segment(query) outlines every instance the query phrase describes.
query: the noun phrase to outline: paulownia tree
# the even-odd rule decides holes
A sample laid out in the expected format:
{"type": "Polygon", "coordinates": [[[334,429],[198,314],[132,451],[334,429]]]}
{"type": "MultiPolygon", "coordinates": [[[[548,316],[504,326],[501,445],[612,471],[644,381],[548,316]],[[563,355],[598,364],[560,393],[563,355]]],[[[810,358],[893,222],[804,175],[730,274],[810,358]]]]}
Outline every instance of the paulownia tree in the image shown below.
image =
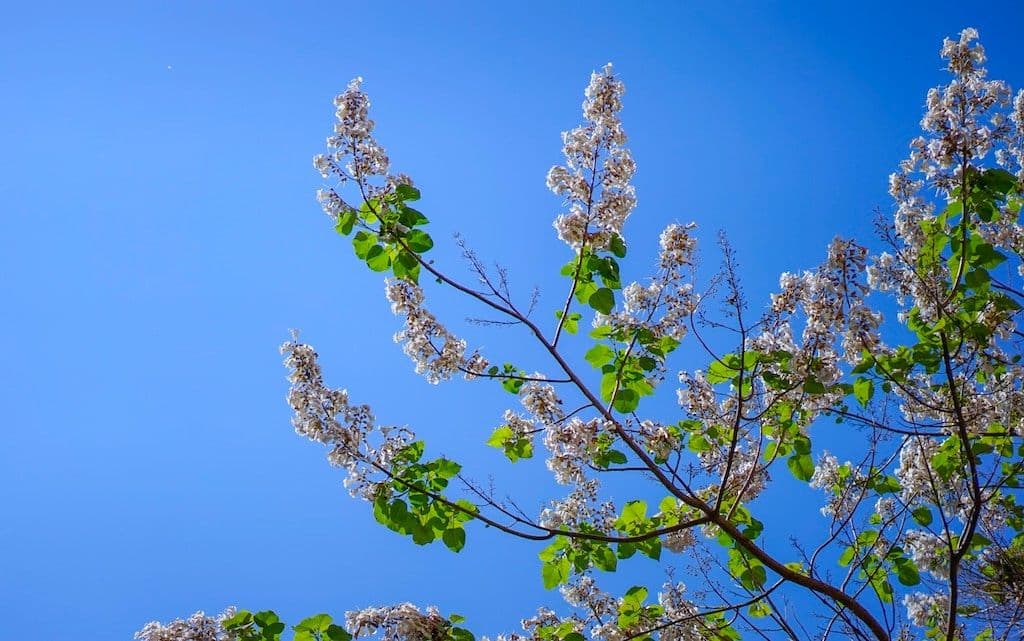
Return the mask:
{"type": "MultiPolygon", "coordinates": [[[[336,99],[337,123],[314,167],[334,184],[317,194],[324,209],[368,269],[387,273],[386,296],[404,325],[394,338],[432,384],[463,376],[478,384],[503,386],[516,406],[502,412],[498,429],[479,438],[514,462],[540,455],[565,493],[536,515],[474,482],[457,461],[435,456],[411,428],[380,425],[371,409],[325,383],[314,349],[295,337],[283,345],[296,432],[328,447],[328,461],[347,472],[346,485],[382,525],[423,545],[438,542],[457,553],[479,525],[538,546],[542,585],[560,589],[566,605],[558,611],[542,608],[502,641],[813,639],[1019,639],[1024,632],[1024,510],[1018,501],[1024,476],[1024,375],[1018,319],[1024,304],[1024,228],[1020,223],[1024,154],[1024,90],[1013,96],[1005,83],[986,79],[984,51],[973,28],[941,47],[952,80],[928,93],[922,133],[890,181],[895,220],[876,225],[885,250],[875,255],[854,241],[835,238],[819,268],[783,276],[766,309],[752,313],[740,289],[733,252],[723,244],[723,266],[706,287],[696,288],[693,225],[669,225],[660,236],[660,253],[654,273],[629,282],[619,267],[628,247],[622,229],[636,202],[631,179],[635,168],[618,115],[624,88],[609,66],[593,74],[583,104],[583,124],[563,134],[565,163],[550,170],[546,183],[565,203],[553,226],[566,245],[564,300],[554,310],[534,309],[536,299],[513,292],[502,269],[490,269],[468,249],[469,281],[427,257],[433,245],[426,217],[412,206],[421,194],[406,175],[391,173],[389,158],[374,137],[369,100],[356,79],[336,99]],[[455,290],[538,343],[544,362],[517,363],[507,354],[472,351],[426,303],[434,287],[455,290]],[[769,546],[759,500],[789,475],[824,495],[807,519],[824,517],[818,538],[769,546]],[[645,403],[668,379],[672,354],[685,338],[702,347],[704,369],[679,372],[677,420],[665,422],[645,416],[645,403]],[[634,571],[646,584],[652,573],[632,563],[641,556],[685,566],[693,590],[671,580],[612,593],[601,588],[604,573],[634,571]],[[844,462],[815,442],[815,431],[825,421],[843,422],[843,448],[856,453],[844,462]],[[608,480],[635,493],[632,501],[608,501],[608,480]]],[[[463,618],[403,604],[348,612],[341,623],[319,614],[293,626],[295,640],[345,640],[376,635],[385,641],[472,641],[463,618]]],[[[136,639],[275,640],[286,630],[273,612],[232,611],[144,627],[136,639]]]]}

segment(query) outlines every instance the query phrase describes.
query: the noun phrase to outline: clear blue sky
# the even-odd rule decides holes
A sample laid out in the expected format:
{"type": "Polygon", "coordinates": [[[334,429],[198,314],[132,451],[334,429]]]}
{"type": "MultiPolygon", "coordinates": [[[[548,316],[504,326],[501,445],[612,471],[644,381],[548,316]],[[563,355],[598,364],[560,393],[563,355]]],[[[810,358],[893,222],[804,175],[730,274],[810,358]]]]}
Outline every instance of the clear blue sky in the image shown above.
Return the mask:
{"type": "MultiPolygon", "coordinates": [[[[560,203],[543,187],[546,170],[559,159],[559,133],[575,124],[588,73],[611,59],[627,84],[625,123],[638,164],[639,207],[627,227],[637,269],[649,263],[659,229],[669,222],[697,220],[707,241],[723,228],[737,247],[751,301],[761,303],[781,272],[813,266],[835,233],[870,238],[873,207],[890,212],[885,182],[917,128],[926,89],[945,80],[937,53],[943,37],[975,25],[989,51],[991,75],[1022,84],[1024,6],[1017,2],[779,4],[706,8],[720,3],[506,3],[216,3],[31,3],[6,7],[0,31],[0,240],[0,326],[8,344],[0,374],[5,421],[0,448],[0,638],[125,640],[146,621],[235,605],[276,608],[288,617],[408,600],[462,612],[484,633],[510,629],[539,602],[538,550],[475,528],[462,555],[417,546],[376,526],[364,504],[350,500],[318,447],[293,435],[284,399],[286,384],[276,347],[295,326],[320,349],[329,381],[374,406],[382,421],[411,424],[431,437],[432,448],[460,457],[472,475],[485,480],[499,457],[481,445],[509,399],[457,385],[433,389],[414,374],[390,336],[398,326],[386,307],[379,278],[359,266],[312,199],[320,180],[310,166],[332,124],[331,98],[355,75],[365,77],[380,135],[398,169],[417,179],[443,262],[454,264],[449,235],[459,230],[481,254],[507,263],[521,292],[538,282],[557,299],[555,269],[566,259],[550,225],[560,203]]],[[[529,497],[535,469],[493,472],[529,497]]],[[[470,335],[494,348],[504,342],[500,332],[473,330],[470,335]]]]}

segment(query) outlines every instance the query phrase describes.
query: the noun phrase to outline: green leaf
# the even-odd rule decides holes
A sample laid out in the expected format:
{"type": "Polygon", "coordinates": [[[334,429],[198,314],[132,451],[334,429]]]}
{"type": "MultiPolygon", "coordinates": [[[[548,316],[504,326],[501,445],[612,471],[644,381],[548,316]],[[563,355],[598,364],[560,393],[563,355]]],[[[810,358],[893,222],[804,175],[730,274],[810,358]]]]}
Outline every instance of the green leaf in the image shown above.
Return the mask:
{"type": "Polygon", "coordinates": [[[404,240],[409,249],[417,253],[423,253],[429,251],[434,245],[431,237],[425,232],[414,228],[405,235],[404,240]]]}
{"type": "Polygon", "coordinates": [[[443,478],[448,479],[452,478],[460,472],[462,468],[461,464],[458,463],[445,458],[439,458],[432,464],[434,472],[443,478]]]}
{"type": "Polygon", "coordinates": [[[803,389],[805,393],[813,395],[824,394],[826,390],[825,386],[819,381],[813,378],[809,378],[804,382],[803,389]]]}
{"type": "Polygon", "coordinates": [[[896,564],[897,578],[900,583],[905,586],[912,586],[920,584],[920,574],[915,564],[908,559],[903,558],[901,562],[896,564]]]}
{"type": "Polygon", "coordinates": [[[251,612],[244,610],[240,610],[233,616],[223,621],[222,625],[225,629],[230,630],[235,628],[247,626],[253,622],[253,615],[251,612]]]}
{"type": "Polygon", "coordinates": [[[926,506],[919,506],[912,511],[912,515],[914,519],[919,525],[926,526],[930,525],[933,519],[932,510],[926,506]]]}
{"type": "Polygon", "coordinates": [[[872,398],[874,391],[874,384],[872,380],[867,378],[857,378],[853,385],[853,391],[855,397],[862,407],[866,407],[872,398]]]}
{"type": "Polygon", "coordinates": [[[606,372],[602,378],[600,388],[601,398],[606,402],[611,401],[611,397],[618,384],[618,379],[616,374],[613,370],[612,372],[606,372]]]}
{"type": "Polygon", "coordinates": [[[417,284],[420,270],[420,265],[415,256],[405,250],[401,250],[397,254],[392,266],[396,278],[404,279],[417,284]]]}
{"type": "Polygon", "coordinates": [[[610,314],[614,306],[614,295],[611,289],[604,287],[596,290],[588,299],[588,304],[594,309],[603,314],[610,314]]]}
{"type": "Polygon", "coordinates": [[[615,554],[608,545],[601,545],[596,548],[591,555],[594,566],[604,571],[613,572],[617,569],[617,559],[615,554]]]}
{"type": "Polygon", "coordinates": [[[391,261],[390,256],[385,252],[383,246],[374,244],[369,250],[366,255],[366,261],[371,270],[380,272],[385,271],[390,267],[391,261]]]}
{"type": "Polygon", "coordinates": [[[267,610],[259,612],[253,615],[254,621],[261,627],[267,627],[281,621],[274,611],[267,610]]]}
{"type": "Polygon", "coordinates": [[[332,622],[332,616],[322,613],[305,618],[293,627],[294,630],[304,630],[320,632],[325,630],[332,622]]]}
{"type": "Polygon", "coordinates": [[[632,389],[620,389],[615,395],[613,406],[616,411],[624,414],[628,414],[636,410],[639,404],[640,397],[638,393],[632,389]]]}
{"type": "Polygon", "coordinates": [[[731,380],[737,376],[739,372],[725,363],[727,358],[734,355],[729,355],[720,360],[716,360],[709,365],[706,377],[708,383],[715,384],[731,380]]]}
{"type": "Polygon", "coordinates": [[[355,235],[352,241],[356,256],[361,259],[365,260],[371,248],[376,245],[378,238],[376,234],[360,230],[355,235]]]}
{"type": "Polygon", "coordinates": [[[551,589],[568,581],[570,572],[570,563],[567,558],[563,557],[562,558],[544,563],[542,566],[542,578],[545,589],[551,589]]]}
{"type": "Polygon", "coordinates": [[[627,251],[627,249],[623,239],[619,234],[612,234],[609,244],[609,249],[612,253],[614,255],[619,258],[625,258],[627,251]]]}
{"type": "Polygon", "coordinates": [[[495,429],[490,438],[486,442],[487,445],[497,448],[503,448],[506,442],[513,437],[514,433],[512,429],[506,424],[495,429]]]}
{"type": "Polygon", "coordinates": [[[761,565],[754,565],[744,570],[739,577],[741,584],[746,588],[750,590],[758,590],[763,586],[767,578],[766,569],[761,565]]]}
{"type": "Polygon", "coordinates": [[[605,344],[595,344],[585,355],[585,360],[596,368],[600,368],[614,359],[615,355],[615,351],[605,344]]]}
{"type": "Polygon", "coordinates": [[[751,616],[755,618],[763,618],[771,615],[772,611],[771,607],[764,601],[757,601],[749,607],[748,611],[751,616]]]}
{"type": "Polygon", "coordinates": [[[447,529],[442,533],[442,539],[445,545],[452,551],[457,553],[464,547],[466,538],[464,529],[460,527],[447,529]]]}
{"type": "Polygon", "coordinates": [[[331,641],[351,641],[353,637],[342,627],[332,623],[325,631],[327,638],[331,641]]]}
{"type": "Polygon", "coordinates": [[[399,208],[400,213],[399,222],[407,227],[412,228],[418,226],[427,224],[429,221],[423,214],[414,208],[401,205],[399,208]]]}
{"type": "Polygon", "coordinates": [[[617,528],[627,530],[632,530],[634,525],[640,525],[646,522],[647,503],[642,500],[634,500],[628,502],[623,506],[622,513],[616,523],[617,528]]]}
{"type": "Polygon", "coordinates": [[[412,534],[413,542],[419,545],[425,545],[434,541],[436,537],[433,528],[420,522],[416,522],[412,528],[412,534]]]}
{"type": "Polygon", "coordinates": [[[794,476],[801,481],[809,481],[814,472],[814,466],[812,458],[809,454],[795,454],[787,460],[787,465],[794,476]]]}
{"type": "Polygon", "coordinates": [[[415,201],[420,199],[421,193],[418,189],[410,185],[404,183],[397,185],[395,190],[395,194],[399,200],[406,201],[415,201]]]}
{"type": "Polygon", "coordinates": [[[844,549],[838,560],[839,565],[843,567],[847,567],[852,562],[855,557],[856,551],[855,547],[849,546],[844,549]]]}
{"type": "Polygon", "coordinates": [[[885,573],[878,572],[874,575],[870,582],[871,586],[882,603],[892,603],[893,599],[893,590],[892,586],[887,579],[885,573]]]}
{"type": "Polygon", "coordinates": [[[352,210],[347,210],[339,216],[335,229],[339,233],[346,236],[351,232],[358,218],[356,212],[352,210]]]}
{"type": "Polygon", "coordinates": [[[619,267],[614,258],[608,257],[599,260],[596,267],[603,283],[607,287],[613,289],[620,289],[621,287],[619,271],[619,267]]]}
{"type": "Polygon", "coordinates": [[[988,271],[983,268],[977,268],[970,271],[965,275],[964,280],[965,284],[972,289],[981,290],[986,290],[991,282],[991,277],[988,271]]]}

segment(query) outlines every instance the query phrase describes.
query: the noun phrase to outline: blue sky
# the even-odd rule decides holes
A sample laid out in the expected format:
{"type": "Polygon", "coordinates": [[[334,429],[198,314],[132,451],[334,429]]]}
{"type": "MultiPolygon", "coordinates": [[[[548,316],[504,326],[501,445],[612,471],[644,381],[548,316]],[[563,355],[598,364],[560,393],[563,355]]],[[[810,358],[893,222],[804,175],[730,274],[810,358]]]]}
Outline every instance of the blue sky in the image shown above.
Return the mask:
{"type": "MultiPolygon", "coordinates": [[[[425,384],[390,339],[396,329],[377,277],[359,266],[313,200],[320,182],[309,161],[333,126],[331,98],[358,74],[373,99],[379,137],[399,169],[415,177],[438,244],[437,259],[459,269],[449,237],[458,230],[482,256],[505,263],[523,294],[535,284],[558,299],[557,269],[567,258],[550,225],[560,202],[543,187],[546,170],[559,160],[559,132],[575,125],[589,72],[611,60],[627,84],[625,124],[638,165],[639,206],[627,228],[635,277],[650,263],[659,230],[670,222],[699,222],[709,275],[718,261],[712,245],[719,228],[734,242],[751,302],[761,304],[782,271],[814,266],[835,233],[870,239],[873,210],[890,211],[885,182],[917,130],[926,89],[945,81],[937,52],[943,37],[975,25],[989,51],[991,75],[1021,85],[1023,7],[1018,3],[839,4],[597,3],[407,3],[35,3],[7,7],[0,31],[0,177],[2,330],[9,343],[0,380],[7,423],[0,453],[0,619],[9,633],[51,640],[127,638],[147,621],[225,607],[276,608],[288,617],[407,600],[464,613],[482,633],[510,630],[541,601],[536,549],[476,528],[462,555],[418,546],[375,525],[365,505],[349,499],[319,447],[294,436],[284,400],[286,386],[277,348],[293,326],[318,347],[329,381],[374,406],[382,422],[411,424],[478,478],[494,477],[532,498],[540,466],[509,471],[483,443],[508,401],[498,390],[425,384]]],[[[494,349],[520,340],[476,327],[469,334],[494,349]]]]}

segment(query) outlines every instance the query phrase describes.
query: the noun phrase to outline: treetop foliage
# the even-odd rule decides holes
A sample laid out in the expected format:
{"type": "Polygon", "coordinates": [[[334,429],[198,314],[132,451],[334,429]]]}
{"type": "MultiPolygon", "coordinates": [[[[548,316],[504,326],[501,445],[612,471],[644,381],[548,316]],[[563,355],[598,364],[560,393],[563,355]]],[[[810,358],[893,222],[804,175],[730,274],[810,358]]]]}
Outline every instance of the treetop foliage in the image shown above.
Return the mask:
{"type": "MultiPolygon", "coordinates": [[[[514,463],[540,456],[563,492],[536,515],[478,482],[459,462],[435,454],[429,438],[408,427],[379,423],[372,409],[326,383],[315,350],[295,335],[283,346],[296,432],[327,447],[329,463],[346,471],[345,485],[381,525],[418,545],[441,544],[457,554],[483,526],[538,548],[538,588],[559,589],[566,606],[526,613],[519,630],[497,636],[503,641],[814,639],[1018,639],[1024,629],[1024,375],[1018,319],[1024,304],[1024,93],[987,77],[977,32],[969,28],[941,47],[951,81],[929,92],[921,133],[889,182],[896,213],[876,226],[886,250],[874,253],[854,240],[835,238],[818,268],[783,275],[766,308],[752,311],[740,287],[735,255],[724,243],[722,269],[698,288],[694,225],[669,224],[661,234],[654,272],[628,276],[621,265],[629,250],[624,227],[636,204],[633,161],[619,115],[625,88],[610,64],[593,74],[585,92],[582,124],[562,134],[564,162],[549,171],[546,184],[564,205],[553,225],[567,252],[549,265],[564,277],[564,295],[553,309],[512,290],[504,268],[490,268],[465,246],[469,281],[433,260],[429,218],[415,207],[422,194],[407,175],[396,173],[376,137],[368,97],[357,78],[335,100],[337,123],[314,167],[332,184],[317,193],[322,206],[361,264],[386,276],[386,297],[403,325],[395,337],[425,379],[436,384],[461,376],[477,385],[499,385],[511,401],[479,441],[514,463]],[[544,362],[523,362],[521,355],[472,349],[428,303],[430,288],[454,290],[503,320],[497,331],[522,331],[538,344],[544,362]],[[821,492],[821,504],[807,507],[807,522],[819,523],[817,538],[784,544],[787,524],[762,513],[762,497],[785,485],[783,476],[821,492]],[[825,422],[842,423],[844,445],[857,453],[845,462],[822,445],[817,433],[825,422]],[[672,421],[656,420],[648,412],[671,374],[678,409],[672,421]],[[704,353],[699,369],[680,371],[672,358],[682,341],[693,341],[704,353]],[[653,584],[641,557],[677,566],[687,585],[669,573],[653,584]],[[637,583],[620,594],[601,587],[607,573],[628,573],[637,583]],[[627,479],[632,498],[613,501],[608,479],[627,479]]],[[[291,626],[295,641],[343,641],[376,635],[383,641],[474,641],[463,616],[405,604],[350,611],[338,622],[321,613],[291,626]]],[[[146,626],[136,639],[280,640],[288,628],[273,612],[233,611],[146,626]]]]}

